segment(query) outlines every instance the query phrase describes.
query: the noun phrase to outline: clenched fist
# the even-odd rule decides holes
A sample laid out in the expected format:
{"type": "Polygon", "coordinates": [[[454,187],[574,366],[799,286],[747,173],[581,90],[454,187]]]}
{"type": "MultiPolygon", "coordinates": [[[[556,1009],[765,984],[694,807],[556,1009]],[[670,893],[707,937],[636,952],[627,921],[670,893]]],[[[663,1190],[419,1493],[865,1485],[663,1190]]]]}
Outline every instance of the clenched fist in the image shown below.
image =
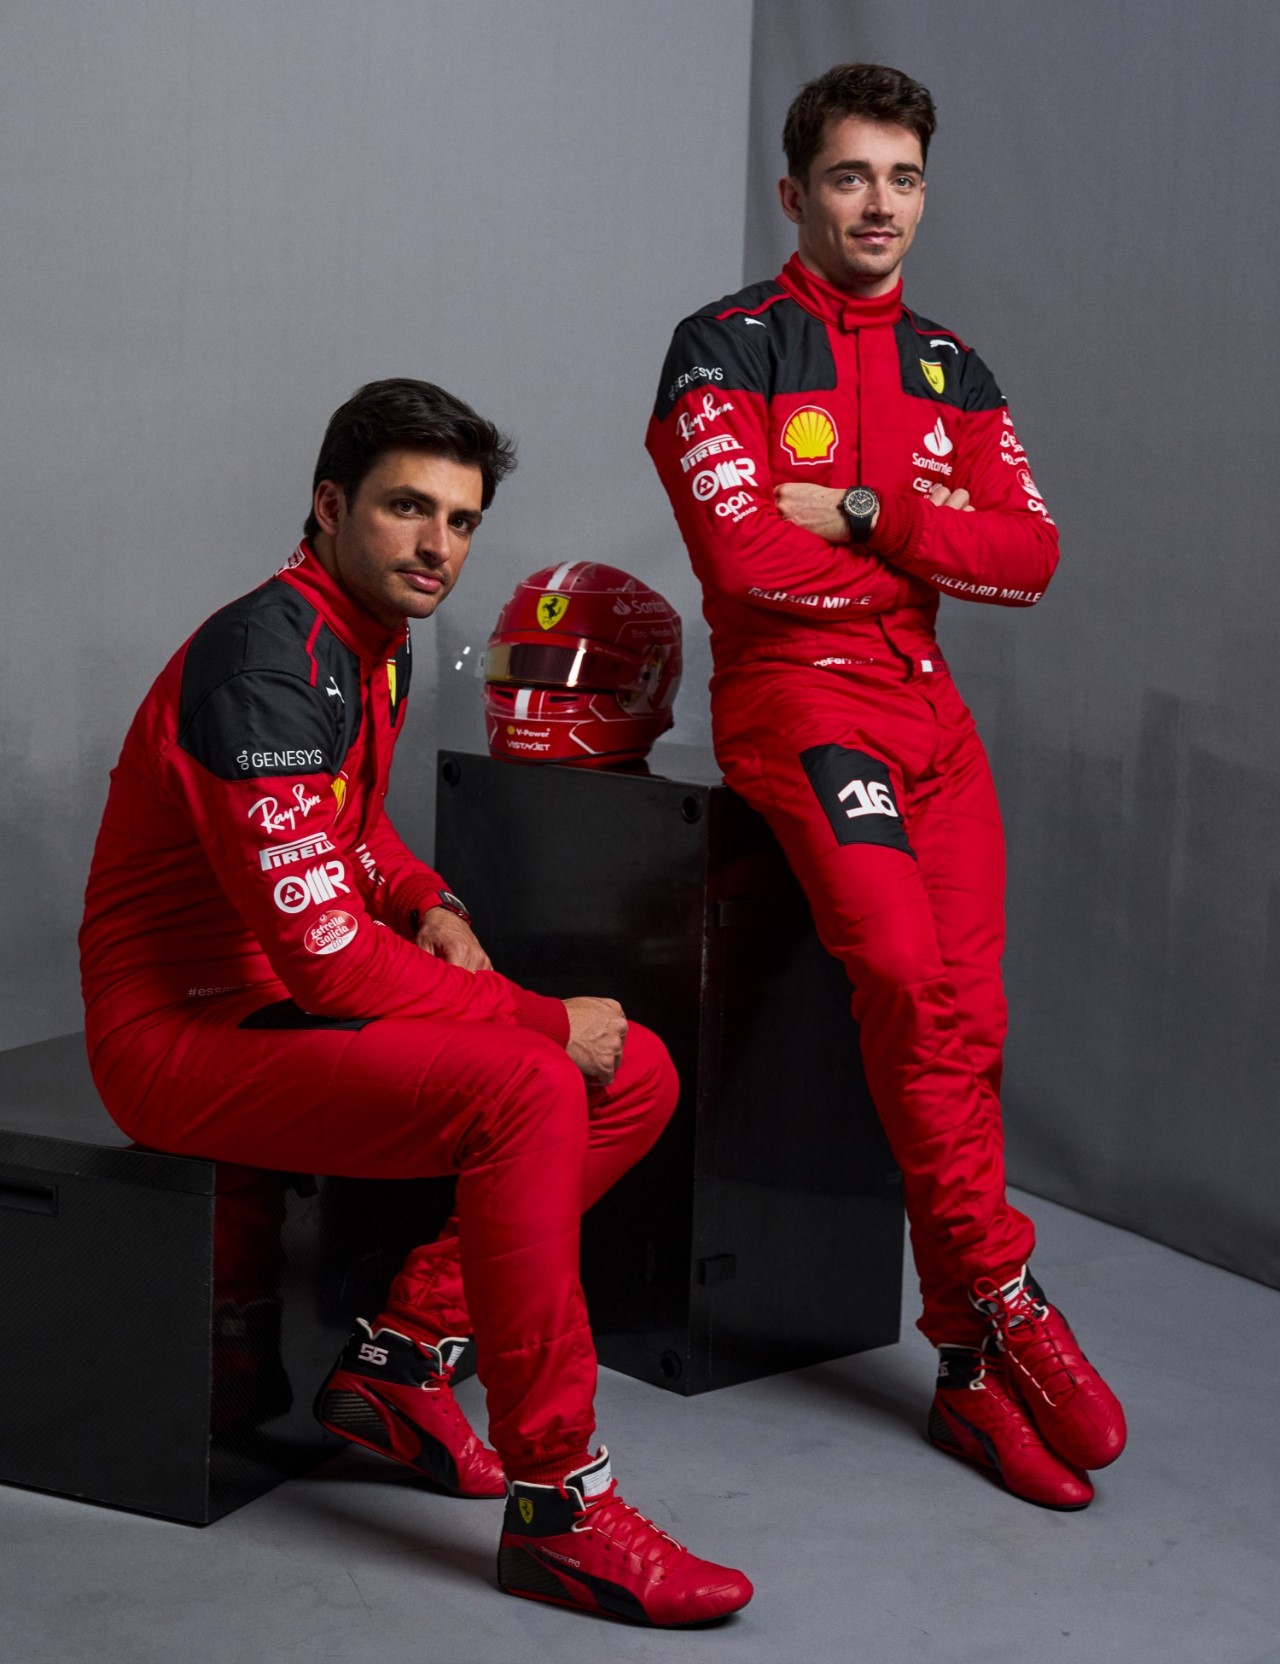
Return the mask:
{"type": "Polygon", "coordinates": [[[564,1000],[570,1023],[570,1035],[566,1051],[585,1077],[609,1083],[621,1061],[627,1029],[627,1021],[619,1002],[608,998],[583,996],[564,1000]]]}

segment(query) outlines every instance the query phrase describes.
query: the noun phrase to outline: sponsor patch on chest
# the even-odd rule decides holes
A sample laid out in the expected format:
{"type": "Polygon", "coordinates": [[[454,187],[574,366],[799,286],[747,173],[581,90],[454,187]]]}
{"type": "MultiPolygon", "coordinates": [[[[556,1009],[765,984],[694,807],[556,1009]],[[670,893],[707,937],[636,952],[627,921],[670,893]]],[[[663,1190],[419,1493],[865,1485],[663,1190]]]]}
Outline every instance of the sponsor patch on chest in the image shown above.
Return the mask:
{"type": "Polygon", "coordinates": [[[794,464],[803,466],[824,464],[831,460],[840,441],[835,421],[828,411],[815,405],[805,405],[792,413],[782,429],[781,444],[794,464]]]}

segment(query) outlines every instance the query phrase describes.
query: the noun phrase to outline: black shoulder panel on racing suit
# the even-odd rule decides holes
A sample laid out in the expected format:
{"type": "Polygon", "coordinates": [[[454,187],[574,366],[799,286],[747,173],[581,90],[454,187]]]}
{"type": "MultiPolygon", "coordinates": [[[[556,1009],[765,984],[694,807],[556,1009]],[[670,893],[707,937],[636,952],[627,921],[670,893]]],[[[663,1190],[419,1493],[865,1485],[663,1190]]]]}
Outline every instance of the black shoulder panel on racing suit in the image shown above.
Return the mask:
{"type": "Polygon", "coordinates": [[[911,395],[970,411],[1000,408],[1006,402],[985,363],[951,331],[905,308],[895,330],[900,359],[903,391],[911,395]]]}
{"type": "Polygon", "coordinates": [[[969,350],[963,358],[961,368],[961,386],[964,408],[968,411],[978,411],[1002,408],[1007,402],[992,373],[975,351],[969,350]]]}
{"type": "Polygon", "coordinates": [[[337,773],[358,731],[362,715],[359,662],[323,622],[318,625],[317,610],[290,585],[271,581],[216,612],[191,638],[183,663],[177,744],[218,778],[237,779],[286,774],[337,773]]]}
{"type": "Polygon", "coordinates": [[[734,313],[740,313],[760,316],[776,301],[786,293],[776,279],[758,281],[701,308],[692,316],[722,318],[734,313]]]}
{"type": "Polygon", "coordinates": [[[718,390],[735,389],[756,393],[766,399],[784,393],[833,388],[836,384],[835,366],[825,326],[793,301],[776,282],[756,284],[700,310],[677,326],[663,369],[655,406],[656,419],[664,421],[683,393],[705,389],[714,398],[718,390]]]}

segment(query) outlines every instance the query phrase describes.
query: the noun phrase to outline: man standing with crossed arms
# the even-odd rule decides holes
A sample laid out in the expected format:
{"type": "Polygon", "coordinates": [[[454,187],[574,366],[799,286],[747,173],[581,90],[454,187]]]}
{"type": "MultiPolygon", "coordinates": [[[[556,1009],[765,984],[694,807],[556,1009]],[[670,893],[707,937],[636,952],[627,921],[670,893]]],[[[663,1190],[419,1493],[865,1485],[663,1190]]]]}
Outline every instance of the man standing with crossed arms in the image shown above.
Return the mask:
{"type": "Polygon", "coordinates": [[[1057,536],[994,378],[961,338],[904,306],[900,270],[924,210],[926,156],[936,117],[929,92],[896,69],[846,63],[805,86],[786,115],[781,208],[798,229],[797,250],[780,275],[702,309],[677,326],[646,439],[702,585],[713,650],[712,711],[716,752],[728,783],[766,817],[806,890],[822,942],[847,968],[868,1083],[900,1168],[924,1308],[919,1327],[939,1349],[938,1381],[927,1429],[936,1446],[993,1471],[1013,1494],[1051,1508],[1083,1508],[1094,1496],[1086,1471],[1114,1461],[1126,1441],[1123,1410],[1027,1269],[1034,1227],[1006,1198],[999,1088],[1006,1019],[1002,980],[1004,848],[997,801],[983,748],[933,631],[940,595],[1017,608],[1037,602],[1057,565],[1057,536]]]}

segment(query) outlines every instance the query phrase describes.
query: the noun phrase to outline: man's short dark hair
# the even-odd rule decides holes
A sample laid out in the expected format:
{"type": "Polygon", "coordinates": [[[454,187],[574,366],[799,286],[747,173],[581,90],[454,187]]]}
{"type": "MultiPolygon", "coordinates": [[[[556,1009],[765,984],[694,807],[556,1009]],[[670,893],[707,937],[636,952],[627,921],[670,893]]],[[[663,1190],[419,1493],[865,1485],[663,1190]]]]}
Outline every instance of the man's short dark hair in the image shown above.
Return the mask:
{"type": "MultiPolygon", "coordinates": [[[[433,383],[405,378],[393,378],[367,383],[333,414],[325,433],[314,473],[313,492],[323,479],[335,482],[342,490],[349,508],[360,486],[382,455],[395,450],[415,450],[479,468],[482,479],[482,507],[488,509],[497,486],[516,466],[515,443],[465,403],[433,383]]],[[[308,516],[303,535],[312,540],[320,529],[313,510],[308,516]]]]}
{"type": "Polygon", "coordinates": [[[923,161],[927,160],[929,143],[936,127],[936,110],[929,90],[897,69],[878,64],[850,63],[837,65],[803,87],[788,110],[783,129],[783,142],[789,174],[807,186],[810,166],[820,150],[828,120],[852,117],[911,129],[919,139],[923,161]]]}

